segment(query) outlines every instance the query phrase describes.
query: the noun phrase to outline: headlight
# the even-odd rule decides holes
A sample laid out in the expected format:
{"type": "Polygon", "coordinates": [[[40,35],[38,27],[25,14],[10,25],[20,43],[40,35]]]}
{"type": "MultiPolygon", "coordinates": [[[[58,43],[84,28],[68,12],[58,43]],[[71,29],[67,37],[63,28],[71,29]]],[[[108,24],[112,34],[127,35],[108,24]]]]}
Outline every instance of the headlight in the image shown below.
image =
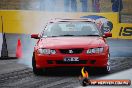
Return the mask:
{"type": "Polygon", "coordinates": [[[53,50],[50,50],[51,55],[52,54],[56,54],[56,51],[52,49],[53,50]]]}
{"type": "Polygon", "coordinates": [[[56,54],[56,51],[52,49],[38,49],[38,53],[43,54],[56,54]]]}
{"type": "Polygon", "coordinates": [[[91,48],[86,51],[87,54],[91,54],[98,53],[102,53],[104,49],[103,47],[98,47],[100,48],[91,48]]]}

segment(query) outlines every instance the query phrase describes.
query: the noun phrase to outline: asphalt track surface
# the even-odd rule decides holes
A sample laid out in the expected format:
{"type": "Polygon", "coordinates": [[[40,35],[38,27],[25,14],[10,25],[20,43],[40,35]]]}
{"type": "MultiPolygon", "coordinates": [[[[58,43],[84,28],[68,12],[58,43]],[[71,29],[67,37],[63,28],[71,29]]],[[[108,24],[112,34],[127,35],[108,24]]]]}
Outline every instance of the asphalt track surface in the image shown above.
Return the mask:
{"type": "MultiPolygon", "coordinates": [[[[18,63],[19,60],[0,60],[0,88],[75,88],[81,85],[79,80],[78,77],[80,76],[81,72],[81,68],[55,68],[47,70],[46,74],[42,76],[35,76],[32,71],[32,68],[29,67],[23,64],[18,63]]],[[[108,42],[110,45],[111,59],[110,63],[112,72],[110,73],[113,74],[115,74],[119,72],[127,70],[131,68],[132,68],[132,40],[115,40],[111,39],[113,40],[108,40],[108,42]]],[[[95,71],[91,70],[90,69],[89,74],[90,79],[95,79],[106,76],[109,76],[110,74],[101,74],[99,70],[95,71]]]]}
{"type": "Polygon", "coordinates": [[[110,51],[111,57],[132,57],[132,40],[128,39],[130,40],[120,39],[107,39],[107,41],[110,47],[110,51]]]}

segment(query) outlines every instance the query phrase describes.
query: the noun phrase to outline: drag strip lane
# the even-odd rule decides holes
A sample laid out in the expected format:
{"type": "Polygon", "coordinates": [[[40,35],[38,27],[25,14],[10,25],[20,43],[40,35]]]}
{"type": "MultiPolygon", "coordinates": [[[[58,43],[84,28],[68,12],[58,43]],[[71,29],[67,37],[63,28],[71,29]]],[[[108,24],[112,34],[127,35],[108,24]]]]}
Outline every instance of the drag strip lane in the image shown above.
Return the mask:
{"type": "MultiPolygon", "coordinates": [[[[43,76],[35,76],[33,73],[31,68],[23,66],[23,68],[16,70],[19,66],[20,64],[17,63],[17,59],[16,61],[13,61],[9,63],[8,62],[7,60],[8,65],[13,66],[11,65],[16,65],[16,67],[14,68],[12,68],[11,72],[4,73],[0,73],[0,88],[18,88],[49,88],[74,88],[78,86],[80,86],[79,79],[78,81],[79,73],[81,71],[75,70],[71,70],[67,69],[66,71],[61,70],[57,71],[57,69],[54,69],[52,72],[48,71],[48,74],[43,76]],[[58,74],[55,72],[60,72],[59,75],[55,75],[58,74]],[[74,71],[74,76],[73,74],[74,71]],[[69,73],[66,73],[67,72],[69,73]]],[[[132,68],[132,59],[131,57],[127,58],[119,57],[113,57],[110,62],[111,64],[112,73],[111,74],[115,73],[132,68]]],[[[108,75],[102,74],[94,74],[90,73],[90,78],[95,79],[101,77],[106,76],[108,75]]],[[[6,66],[6,61],[5,63],[4,61],[3,68],[5,64],[6,66]]]]}

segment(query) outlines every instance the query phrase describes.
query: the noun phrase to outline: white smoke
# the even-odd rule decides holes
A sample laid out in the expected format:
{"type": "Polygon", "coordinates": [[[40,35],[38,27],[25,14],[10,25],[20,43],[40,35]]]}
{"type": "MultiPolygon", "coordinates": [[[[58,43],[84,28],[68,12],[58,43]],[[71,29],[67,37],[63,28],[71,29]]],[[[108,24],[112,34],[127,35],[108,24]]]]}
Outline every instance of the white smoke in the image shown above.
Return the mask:
{"type": "Polygon", "coordinates": [[[32,58],[34,47],[37,41],[38,40],[32,39],[31,39],[30,35],[24,35],[21,39],[22,49],[23,53],[21,54],[23,54],[21,59],[20,57],[18,63],[20,63],[26,65],[27,65],[27,66],[32,68],[32,58]]]}

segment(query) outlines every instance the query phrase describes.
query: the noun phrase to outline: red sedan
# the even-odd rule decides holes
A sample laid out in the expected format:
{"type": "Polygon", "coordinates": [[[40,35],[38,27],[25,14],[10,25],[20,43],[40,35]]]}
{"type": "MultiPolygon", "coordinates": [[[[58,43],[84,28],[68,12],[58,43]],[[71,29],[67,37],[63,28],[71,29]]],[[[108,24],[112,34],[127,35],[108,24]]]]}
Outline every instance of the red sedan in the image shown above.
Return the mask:
{"type": "Polygon", "coordinates": [[[34,49],[32,60],[32,62],[33,70],[34,74],[39,75],[44,71],[44,69],[52,67],[78,66],[95,67],[100,67],[105,72],[110,72],[110,67],[109,62],[110,56],[109,51],[109,47],[107,43],[106,42],[105,38],[113,36],[111,35],[113,34],[109,33],[102,34],[98,28],[97,27],[95,23],[91,22],[86,19],[56,19],[51,21],[46,25],[46,26],[44,30],[38,35],[39,34],[33,34],[32,33],[31,38],[39,39],[34,49]]]}

